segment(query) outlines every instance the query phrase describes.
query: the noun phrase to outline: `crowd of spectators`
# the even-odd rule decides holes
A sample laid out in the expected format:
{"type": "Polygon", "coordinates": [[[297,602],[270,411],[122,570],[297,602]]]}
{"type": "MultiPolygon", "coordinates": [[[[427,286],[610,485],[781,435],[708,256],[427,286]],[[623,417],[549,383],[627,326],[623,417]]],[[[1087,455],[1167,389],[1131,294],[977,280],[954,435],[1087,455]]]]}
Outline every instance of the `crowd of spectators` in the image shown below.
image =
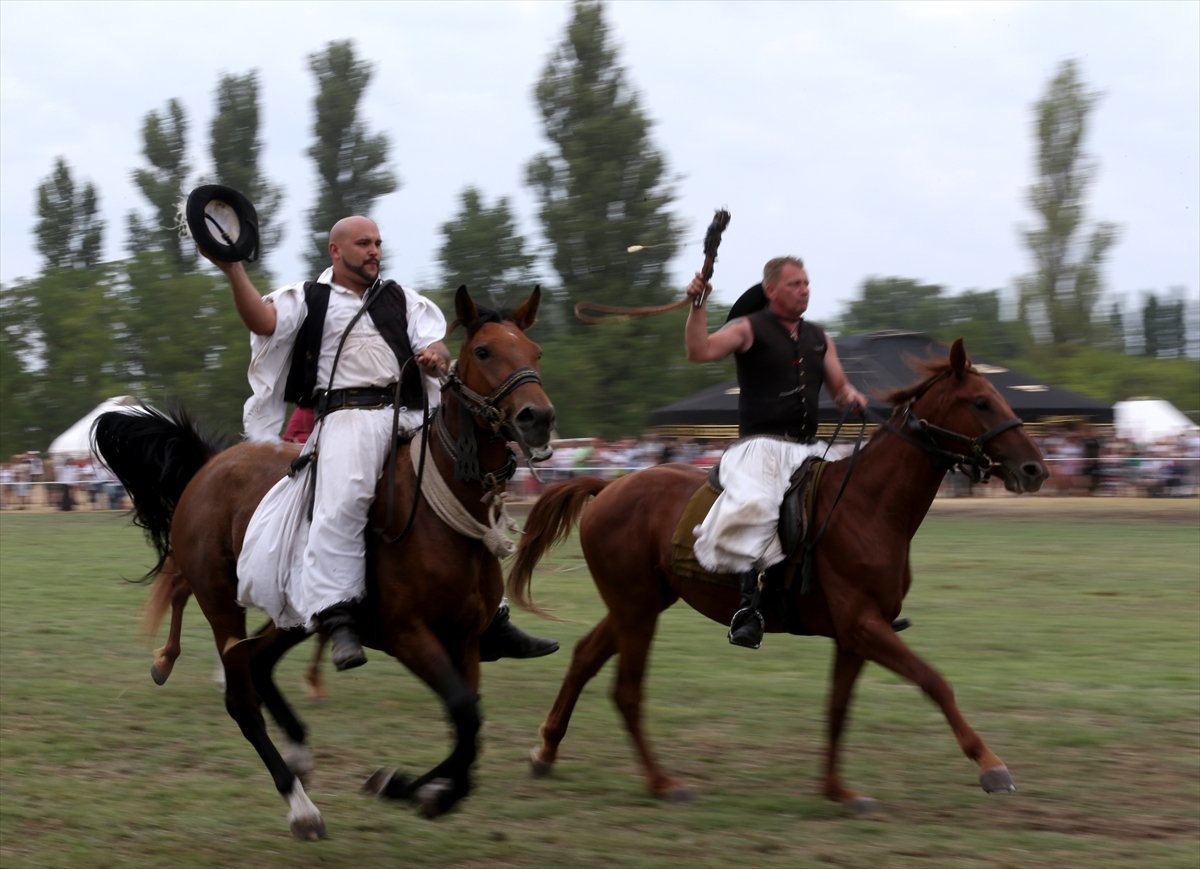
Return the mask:
{"type": "Polygon", "coordinates": [[[60,458],[43,458],[37,450],[11,457],[10,461],[0,464],[0,510],[54,509],[64,511],[79,509],[102,510],[124,510],[129,506],[123,487],[108,468],[90,457],[60,458]]]}
{"type": "MultiPolygon", "coordinates": [[[[1074,423],[1032,431],[1053,474],[1042,492],[1049,495],[1153,497],[1194,497],[1200,495],[1200,430],[1141,444],[1074,423]]],[[[517,496],[534,497],[544,484],[578,475],[615,477],[657,464],[679,462],[706,469],[714,464],[731,441],[720,439],[674,438],[650,435],[611,441],[595,437],[557,441],[554,456],[532,473],[522,466],[512,486],[517,496]]],[[[121,486],[106,467],[90,458],[45,458],[33,450],[0,465],[0,509],[123,510],[130,506],[121,486]]],[[[963,475],[950,473],[943,488],[944,497],[999,494],[999,485],[972,486],[963,475]]],[[[830,459],[846,454],[853,447],[853,438],[843,437],[830,450],[830,459]]]]}

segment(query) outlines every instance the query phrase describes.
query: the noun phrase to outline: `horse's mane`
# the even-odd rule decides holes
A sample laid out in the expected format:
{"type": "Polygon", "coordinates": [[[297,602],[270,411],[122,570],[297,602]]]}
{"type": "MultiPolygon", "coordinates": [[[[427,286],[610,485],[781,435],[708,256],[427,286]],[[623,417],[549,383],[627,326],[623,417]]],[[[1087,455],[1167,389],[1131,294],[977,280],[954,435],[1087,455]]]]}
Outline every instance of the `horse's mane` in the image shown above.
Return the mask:
{"type": "MultiPolygon", "coordinates": [[[[948,359],[918,359],[907,356],[906,361],[911,368],[924,378],[910,386],[896,389],[882,396],[883,400],[896,408],[920,397],[936,382],[951,373],[952,368],[948,359]]],[[[973,367],[968,366],[968,370],[974,371],[973,367]]]]}

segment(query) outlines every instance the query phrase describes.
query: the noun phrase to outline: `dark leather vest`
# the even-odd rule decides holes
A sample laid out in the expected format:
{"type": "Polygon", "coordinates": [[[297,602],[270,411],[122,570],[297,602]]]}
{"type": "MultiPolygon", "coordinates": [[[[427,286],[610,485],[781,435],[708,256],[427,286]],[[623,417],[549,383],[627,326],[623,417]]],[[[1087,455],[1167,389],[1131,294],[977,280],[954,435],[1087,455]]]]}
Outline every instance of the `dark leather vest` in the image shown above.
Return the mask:
{"type": "MultiPolygon", "coordinates": [[[[304,288],[307,312],[296,338],[284,392],[284,400],[305,407],[313,407],[316,401],[317,375],[325,319],[332,289],[330,285],[306,281],[304,288]]],[[[405,367],[405,363],[414,356],[407,332],[407,309],[403,289],[396,282],[388,280],[369,301],[367,313],[395,354],[402,372],[401,403],[410,408],[422,408],[424,394],[420,371],[415,363],[405,367]]]]}
{"type": "Polygon", "coordinates": [[[820,327],[801,320],[797,339],[793,340],[784,324],[766,308],[748,316],[754,338],[751,349],[735,355],[739,388],[739,436],[744,437],[756,435],[775,435],[808,442],[814,438],[819,420],[819,397],[824,378],[824,359],[827,347],[826,335],[820,327]]]}

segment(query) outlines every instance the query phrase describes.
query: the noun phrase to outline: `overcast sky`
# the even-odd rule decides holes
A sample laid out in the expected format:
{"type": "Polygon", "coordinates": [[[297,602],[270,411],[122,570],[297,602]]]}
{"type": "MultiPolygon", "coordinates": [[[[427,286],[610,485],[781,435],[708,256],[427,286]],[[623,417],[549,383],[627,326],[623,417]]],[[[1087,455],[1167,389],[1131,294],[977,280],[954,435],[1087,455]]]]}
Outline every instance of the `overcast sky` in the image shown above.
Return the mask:
{"type": "MultiPolygon", "coordinates": [[[[1105,273],[1108,290],[1137,302],[1141,291],[1183,286],[1194,301],[1200,286],[1200,2],[705,2],[618,0],[605,9],[621,62],[653,125],[652,137],[679,181],[676,211],[690,231],[687,245],[671,266],[680,291],[702,260],[702,233],[717,206],[732,212],[714,278],[719,299],[728,303],[756,279],[766,258],[788,252],[805,258],[813,284],[810,317],[832,319],[870,275],[913,278],[948,288],[1012,290],[1015,278],[1031,269],[1018,229],[1031,219],[1024,192],[1034,178],[1033,107],[1063,59],[1077,58],[1084,82],[1103,93],[1085,146],[1100,168],[1087,203],[1089,218],[1118,222],[1123,230],[1105,273]]],[[[523,181],[526,162],[546,149],[531,93],[570,16],[570,3],[545,0],[470,2],[0,2],[0,281],[35,275],[35,188],[62,155],[79,183],[96,184],[107,223],[106,255],[122,256],[126,212],[148,210],[129,177],[143,162],[140,131],[144,116],[178,97],[188,112],[192,166],[204,173],[216,85],[221,74],[260,71],[264,173],[285,190],[286,239],[269,264],[281,283],[304,279],[299,252],[315,182],[309,158],[315,87],[306,59],[334,39],[351,39],[376,68],[362,111],[370,130],[388,134],[401,188],[375,205],[387,252],[384,272],[408,286],[436,287],[440,226],[455,215],[464,186],[478,186],[488,204],[509,195],[526,235],[537,239],[535,204],[523,181]]]]}

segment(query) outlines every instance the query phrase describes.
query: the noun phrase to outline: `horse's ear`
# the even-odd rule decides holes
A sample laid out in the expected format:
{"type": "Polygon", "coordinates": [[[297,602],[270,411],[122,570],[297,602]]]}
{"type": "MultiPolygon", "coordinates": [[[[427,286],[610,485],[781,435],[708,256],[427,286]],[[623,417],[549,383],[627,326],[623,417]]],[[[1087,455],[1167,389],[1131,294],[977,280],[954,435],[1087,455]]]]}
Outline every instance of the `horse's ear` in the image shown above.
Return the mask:
{"type": "Polygon", "coordinates": [[[471,327],[478,320],[478,309],[468,292],[465,283],[457,289],[455,297],[455,309],[457,322],[461,324],[469,331],[471,327]]]}
{"type": "Polygon", "coordinates": [[[967,358],[963,344],[963,339],[960,337],[954,341],[951,347],[949,360],[951,369],[957,378],[961,378],[967,367],[970,364],[967,358]]]}
{"type": "Polygon", "coordinates": [[[536,316],[540,301],[540,286],[536,284],[531,294],[527,299],[513,314],[512,321],[524,332],[536,322],[536,316]]]}

